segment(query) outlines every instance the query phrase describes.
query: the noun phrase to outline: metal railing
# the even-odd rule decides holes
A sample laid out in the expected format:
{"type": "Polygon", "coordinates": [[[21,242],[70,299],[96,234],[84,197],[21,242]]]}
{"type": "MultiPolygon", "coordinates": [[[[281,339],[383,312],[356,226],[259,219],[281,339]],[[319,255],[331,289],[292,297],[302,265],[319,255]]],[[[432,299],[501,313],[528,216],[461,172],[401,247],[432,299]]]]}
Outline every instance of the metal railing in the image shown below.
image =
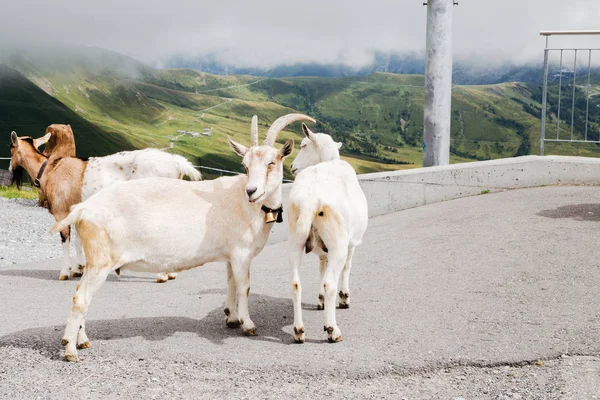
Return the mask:
{"type": "MultiPolygon", "coordinates": [[[[600,35],[600,30],[583,30],[575,31],[541,31],[540,35],[546,38],[544,53],[542,99],[541,122],[540,155],[545,155],[545,142],[599,143],[600,143],[600,129],[596,124],[591,130],[590,121],[590,107],[591,89],[592,55],[600,53],[600,48],[548,48],[548,36],[559,35],[600,35]],[[546,134],[548,110],[550,104],[550,118],[556,118],[556,137],[549,138],[546,134]],[[558,58],[558,72],[549,78],[550,58],[551,54],[556,54],[558,58]],[[587,61],[587,67],[580,68],[584,73],[578,84],[578,54],[583,54],[587,61]],[[570,109],[564,110],[563,91],[564,84],[571,93],[570,100],[570,109]],[[575,106],[585,101],[585,113],[575,106]],[[561,112],[566,115],[565,123],[561,128],[561,112]],[[565,56],[572,56],[572,62],[565,63],[565,56]],[[557,83],[556,87],[552,84],[557,83]]],[[[594,113],[594,119],[600,115],[600,107],[594,113]]]]}
{"type": "MultiPolygon", "coordinates": [[[[196,166],[195,164],[194,168],[209,171],[215,175],[218,175],[223,176],[224,174],[231,175],[238,175],[243,173],[239,172],[215,168],[202,166],[196,166]]],[[[7,157],[0,157],[0,160],[11,160],[11,158],[10,157],[6,158],[7,157]]],[[[293,180],[283,179],[283,182],[288,183],[293,182],[293,180]]]]}
{"type": "MultiPolygon", "coordinates": [[[[194,168],[210,171],[212,172],[213,171],[218,173],[222,176],[225,172],[225,174],[234,175],[238,175],[242,174],[242,172],[238,172],[227,170],[209,167],[199,166],[194,166],[194,168]]],[[[285,183],[289,183],[293,182],[293,180],[283,179],[284,184],[285,183]]]]}

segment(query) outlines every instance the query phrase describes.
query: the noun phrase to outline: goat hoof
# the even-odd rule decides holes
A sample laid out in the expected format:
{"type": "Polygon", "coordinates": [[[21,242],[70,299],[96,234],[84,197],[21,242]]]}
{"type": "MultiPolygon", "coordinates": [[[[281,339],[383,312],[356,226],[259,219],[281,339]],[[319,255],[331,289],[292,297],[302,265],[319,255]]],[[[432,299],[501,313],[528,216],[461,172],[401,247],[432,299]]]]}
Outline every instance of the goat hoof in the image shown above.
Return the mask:
{"type": "Polygon", "coordinates": [[[69,276],[67,275],[60,275],[58,279],[62,281],[64,281],[69,279],[69,276]]]}
{"type": "Polygon", "coordinates": [[[344,309],[350,308],[349,307],[349,298],[350,294],[348,293],[344,293],[343,291],[339,291],[338,295],[339,297],[339,308],[344,309]]]}
{"type": "Polygon", "coordinates": [[[331,343],[335,343],[343,341],[343,337],[341,335],[335,338],[331,337],[328,337],[328,342],[331,343]]]}
{"type": "Polygon", "coordinates": [[[157,276],[156,282],[159,283],[166,283],[168,280],[168,278],[164,278],[162,277],[158,278],[157,276]]]}
{"type": "Polygon", "coordinates": [[[76,346],[80,349],[86,349],[91,347],[91,345],[90,341],[86,341],[86,342],[79,344],[76,346]]]}
{"type": "Polygon", "coordinates": [[[299,327],[301,328],[294,327],[293,329],[294,335],[294,339],[296,343],[304,343],[305,339],[305,328],[303,327],[299,327]]]}
{"type": "Polygon", "coordinates": [[[168,276],[168,280],[172,280],[176,279],[177,275],[176,273],[172,273],[167,275],[168,276]]]}
{"type": "Polygon", "coordinates": [[[327,336],[329,343],[335,343],[339,342],[343,340],[343,338],[339,329],[337,326],[324,326],[324,331],[328,332],[327,333],[327,336]]]}
{"type": "Polygon", "coordinates": [[[79,358],[77,354],[65,354],[65,357],[66,361],[73,362],[78,362],[79,360],[79,358]]]}
{"type": "Polygon", "coordinates": [[[71,277],[80,277],[84,274],[83,273],[78,271],[73,271],[75,272],[71,272],[71,277]]]}
{"type": "Polygon", "coordinates": [[[68,340],[63,338],[61,341],[61,345],[64,346],[68,345],[69,341],[68,340]]]}
{"type": "Polygon", "coordinates": [[[324,305],[322,304],[318,304],[317,306],[317,310],[324,310],[324,305]]]}
{"type": "Polygon", "coordinates": [[[244,335],[247,336],[256,336],[256,330],[255,328],[251,328],[243,331],[244,335]]]}
{"type": "Polygon", "coordinates": [[[226,323],[228,328],[235,329],[235,328],[239,328],[241,324],[241,321],[237,320],[233,320],[231,321],[227,321],[226,323]]]}

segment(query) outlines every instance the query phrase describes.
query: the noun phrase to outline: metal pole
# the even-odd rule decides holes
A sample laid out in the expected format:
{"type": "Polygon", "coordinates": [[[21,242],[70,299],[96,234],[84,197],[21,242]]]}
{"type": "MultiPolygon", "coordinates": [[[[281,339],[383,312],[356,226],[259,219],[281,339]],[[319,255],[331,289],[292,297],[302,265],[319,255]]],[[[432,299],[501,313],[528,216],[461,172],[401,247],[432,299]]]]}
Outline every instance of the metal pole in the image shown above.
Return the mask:
{"type": "Polygon", "coordinates": [[[547,47],[544,51],[544,63],[543,82],[542,105],[541,125],[540,146],[540,155],[544,157],[545,148],[544,150],[545,138],[546,112],[547,102],[547,87],[548,81],[547,83],[548,75],[548,51],[547,47]]]}
{"type": "Polygon", "coordinates": [[[426,61],[425,72],[424,126],[423,161],[423,167],[449,164],[451,108],[452,72],[452,36],[453,0],[428,0],[427,5],[426,61]]]}
{"type": "Polygon", "coordinates": [[[561,50],[560,53],[559,77],[559,82],[558,101],[557,122],[557,135],[556,139],[558,140],[559,139],[560,119],[561,99],[562,79],[562,68],[563,54],[563,50],[561,50]]]}
{"type": "Polygon", "coordinates": [[[587,141],[588,124],[589,116],[589,102],[590,92],[591,84],[590,86],[591,66],[591,54],[592,50],[590,49],[589,51],[588,68],[587,92],[586,95],[586,112],[585,133],[585,140],[587,141]]]}
{"type": "Polygon", "coordinates": [[[575,111],[574,108],[575,104],[576,84],[576,76],[577,54],[577,49],[575,49],[574,54],[574,58],[573,79],[572,97],[571,122],[571,140],[573,140],[574,128],[574,115],[575,111]]]}

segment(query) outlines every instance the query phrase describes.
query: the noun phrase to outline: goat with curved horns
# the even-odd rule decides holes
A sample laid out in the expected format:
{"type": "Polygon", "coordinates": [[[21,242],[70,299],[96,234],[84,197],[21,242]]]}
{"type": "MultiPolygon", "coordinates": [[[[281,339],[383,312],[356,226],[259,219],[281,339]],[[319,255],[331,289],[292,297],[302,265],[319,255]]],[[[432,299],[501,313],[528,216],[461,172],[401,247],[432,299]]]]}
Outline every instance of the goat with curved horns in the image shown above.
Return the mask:
{"type": "Polygon", "coordinates": [[[355,247],[361,243],[368,224],[368,205],[354,170],[351,165],[340,159],[339,150],[341,143],[334,142],[328,134],[314,133],[302,123],[302,128],[306,137],[302,140],[301,149],[292,165],[292,171],[296,176],[289,198],[289,232],[288,241],[290,265],[292,269],[294,313],[293,335],[296,342],[301,343],[305,341],[305,329],[302,318],[301,299],[301,288],[298,268],[301,262],[303,251],[316,253],[319,257],[321,280],[318,308],[325,310],[325,322],[324,326],[329,342],[338,342],[343,340],[335,316],[335,298],[341,273],[341,289],[339,293],[339,308],[349,308],[349,277],[355,247]]]}
{"type": "MultiPolygon", "coordinates": [[[[186,175],[193,179],[200,179],[201,175],[184,157],[167,153],[154,149],[149,149],[118,153],[110,156],[91,158],[87,161],[74,157],[48,157],[39,152],[35,146],[38,142],[30,137],[18,137],[16,133],[11,132],[11,160],[9,168],[13,173],[13,181],[20,187],[22,179],[23,169],[37,182],[47,201],[49,211],[58,222],[68,215],[70,207],[106,187],[120,181],[155,176],[167,177],[176,179],[186,175]]],[[[71,269],[70,250],[70,226],[65,226],[60,232],[65,263],[59,275],[59,280],[67,280],[71,269]]],[[[72,276],[81,276],[84,268],[80,265],[80,269],[72,270],[72,276]]],[[[82,253],[78,250],[78,262],[82,263],[82,253]]],[[[165,277],[161,275],[156,279],[160,282],[165,277]]],[[[76,244],[76,249],[82,248],[76,244]]]]}
{"type": "Polygon", "coordinates": [[[85,316],[93,295],[103,283],[110,272],[119,269],[152,272],[169,272],[187,270],[214,261],[226,261],[228,286],[225,312],[227,326],[232,328],[241,326],[245,335],[256,335],[256,330],[248,311],[249,278],[251,261],[264,248],[272,227],[266,220],[267,213],[281,213],[283,168],[283,161],[292,152],[294,143],[291,138],[278,150],[273,147],[277,135],[286,125],[298,120],[315,121],[303,114],[291,114],[280,118],[273,123],[262,146],[258,146],[257,116],[251,119],[251,147],[246,147],[229,139],[230,147],[241,157],[248,174],[231,177],[223,177],[210,181],[190,182],[153,178],[118,183],[94,195],[84,202],[73,207],[69,215],[51,229],[56,232],[74,223],[83,243],[87,260],[86,271],[73,299],[73,305],[62,342],[66,346],[65,359],[72,361],[78,360],[77,347],[90,347],[85,331],[85,316]],[[236,293],[239,302],[236,308],[236,293]]]}

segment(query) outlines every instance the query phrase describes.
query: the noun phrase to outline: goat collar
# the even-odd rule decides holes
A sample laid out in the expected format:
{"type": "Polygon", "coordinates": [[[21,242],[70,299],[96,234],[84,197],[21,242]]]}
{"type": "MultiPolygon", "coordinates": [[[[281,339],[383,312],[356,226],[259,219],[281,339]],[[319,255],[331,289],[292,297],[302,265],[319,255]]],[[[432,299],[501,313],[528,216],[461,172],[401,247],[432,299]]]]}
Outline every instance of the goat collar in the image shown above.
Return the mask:
{"type": "Polygon", "coordinates": [[[33,183],[36,188],[40,188],[40,180],[47,165],[48,161],[47,159],[46,161],[44,161],[33,183]]]}
{"type": "Polygon", "coordinates": [[[261,209],[265,214],[265,222],[268,223],[274,223],[272,222],[282,223],[283,221],[283,208],[281,205],[280,207],[276,209],[272,209],[263,205],[262,205],[261,209]]]}

